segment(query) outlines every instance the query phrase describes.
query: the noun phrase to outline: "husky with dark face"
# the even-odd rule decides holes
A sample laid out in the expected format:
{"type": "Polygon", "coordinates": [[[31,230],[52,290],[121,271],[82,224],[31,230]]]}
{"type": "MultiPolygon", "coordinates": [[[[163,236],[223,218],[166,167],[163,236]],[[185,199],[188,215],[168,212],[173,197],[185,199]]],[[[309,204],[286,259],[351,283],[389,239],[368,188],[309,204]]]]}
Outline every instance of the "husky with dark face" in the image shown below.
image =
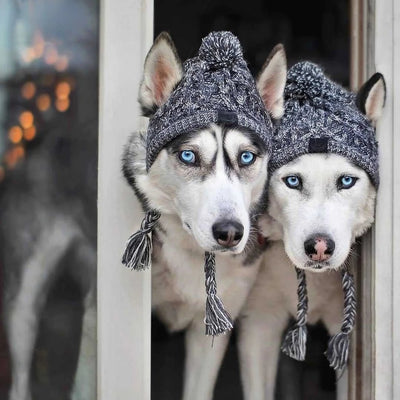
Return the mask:
{"type": "MultiPolygon", "coordinates": [[[[219,124],[211,124],[205,129],[189,132],[169,142],[161,151],[147,172],[146,167],[146,135],[132,135],[125,149],[123,165],[124,174],[141,201],[144,209],[158,209],[161,213],[160,223],[153,233],[152,300],[153,309],[170,331],[186,330],[186,354],[185,377],[183,398],[187,400],[202,400],[211,399],[217,375],[230,335],[223,335],[215,339],[212,347],[210,338],[205,336],[204,319],[205,300],[204,281],[204,251],[216,252],[218,292],[233,319],[237,317],[256,278],[260,261],[259,255],[261,248],[254,225],[256,213],[261,209],[267,178],[268,151],[255,134],[250,131],[219,124]]],[[[139,100],[146,116],[151,116],[171,96],[182,77],[182,67],[173,44],[168,35],[164,33],[157,38],[146,59],[139,100]]],[[[282,114],[282,99],[286,73],[286,64],[282,48],[277,46],[263,72],[266,78],[263,99],[268,110],[277,118],[282,114]]]]}
{"type": "MultiPolygon", "coordinates": [[[[304,153],[273,170],[270,178],[268,194],[268,214],[260,218],[260,225],[264,235],[273,241],[265,253],[258,278],[250,294],[243,312],[245,322],[242,327],[240,349],[244,375],[242,376],[247,400],[272,400],[274,396],[275,379],[283,331],[291,317],[296,317],[298,299],[296,274],[292,265],[306,271],[308,295],[308,323],[313,324],[322,320],[330,335],[340,332],[343,315],[343,294],[340,274],[336,271],[346,263],[355,239],[363,234],[373,224],[377,182],[377,169],[368,171],[370,159],[365,157],[366,167],[362,168],[349,158],[354,155],[345,156],[328,150],[334,147],[323,148],[326,142],[323,131],[317,131],[318,140],[311,141],[304,153]],[[316,149],[312,148],[315,144],[320,146],[316,149]]],[[[385,96],[385,85],[382,75],[376,73],[362,88],[356,97],[347,97],[346,107],[358,107],[361,115],[356,117],[372,129],[382,112],[385,96]]],[[[371,132],[366,130],[360,134],[371,135],[371,143],[375,141],[371,132]]],[[[371,157],[377,155],[376,145],[372,144],[373,153],[371,157]]],[[[351,136],[342,138],[342,142],[353,140],[351,136]]],[[[335,116],[331,118],[336,122],[343,123],[335,116]]],[[[299,117],[293,124],[302,122],[299,117]]],[[[363,160],[366,153],[360,153],[363,160]]],[[[356,140],[354,145],[361,145],[356,140]]]]}

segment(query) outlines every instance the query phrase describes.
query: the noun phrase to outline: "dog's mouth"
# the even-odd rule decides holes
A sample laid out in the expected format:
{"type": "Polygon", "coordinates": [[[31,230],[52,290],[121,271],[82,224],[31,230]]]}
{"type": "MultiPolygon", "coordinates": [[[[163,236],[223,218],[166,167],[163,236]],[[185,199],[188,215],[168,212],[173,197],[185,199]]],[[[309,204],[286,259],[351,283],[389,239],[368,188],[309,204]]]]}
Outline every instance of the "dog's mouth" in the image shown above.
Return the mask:
{"type": "Polygon", "coordinates": [[[331,268],[331,266],[329,262],[325,261],[308,261],[303,265],[302,269],[309,270],[317,271],[321,271],[328,268],[331,268]]]}
{"type": "Polygon", "coordinates": [[[224,253],[235,254],[239,253],[239,245],[237,246],[232,247],[228,248],[223,246],[217,245],[216,245],[212,247],[211,252],[224,253]]]}

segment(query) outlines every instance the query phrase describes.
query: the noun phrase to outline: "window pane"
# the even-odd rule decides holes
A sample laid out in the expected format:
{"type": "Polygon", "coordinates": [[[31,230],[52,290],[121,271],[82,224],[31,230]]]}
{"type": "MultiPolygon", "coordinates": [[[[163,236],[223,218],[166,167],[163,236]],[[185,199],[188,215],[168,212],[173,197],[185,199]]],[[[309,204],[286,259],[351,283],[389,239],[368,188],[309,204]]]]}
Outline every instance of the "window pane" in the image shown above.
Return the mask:
{"type": "Polygon", "coordinates": [[[11,387],[12,400],[27,399],[30,392],[34,399],[69,399],[72,391],[82,399],[96,399],[96,278],[98,88],[98,33],[99,5],[97,0],[22,1],[4,0],[0,7],[0,239],[0,263],[2,292],[1,313],[5,316],[0,331],[0,398],[5,398],[11,387]]]}

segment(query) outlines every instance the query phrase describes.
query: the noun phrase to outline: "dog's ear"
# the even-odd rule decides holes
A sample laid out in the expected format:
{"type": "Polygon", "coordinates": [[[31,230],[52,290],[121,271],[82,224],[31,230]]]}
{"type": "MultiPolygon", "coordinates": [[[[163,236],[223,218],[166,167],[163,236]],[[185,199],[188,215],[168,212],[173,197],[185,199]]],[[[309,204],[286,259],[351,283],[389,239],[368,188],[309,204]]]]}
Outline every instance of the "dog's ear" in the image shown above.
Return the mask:
{"type": "Polygon", "coordinates": [[[356,99],[356,104],[358,108],[362,111],[371,122],[371,123],[375,124],[382,114],[383,108],[385,103],[386,93],[386,86],[385,81],[383,75],[379,73],[375,73],[367,82],[365,82],[358,92],[356,99]]]}
{"type": "Polygon", "coordinates": [[[278,44],[273,49],[267,59],[261,71],[257,80],[257,88],[264,102],[266,108],[271,114],[273,118],[277,119],[281,118],[284,112],[284,100],[283,95],[286,82],[287,70],[287,66],[286,55],[284,47],[282,44],[278,44]]]}
{"type": "Polygon", "coordinates": [[[143,78],[139,90],[139,101],[144,116],[151,116],[163,104],[164,104],[174,89],[176,85],[182,78],[182,65],[173,42],[169,34],[163,31],[156,39],[147,56],[145,61],[143,78]]]}

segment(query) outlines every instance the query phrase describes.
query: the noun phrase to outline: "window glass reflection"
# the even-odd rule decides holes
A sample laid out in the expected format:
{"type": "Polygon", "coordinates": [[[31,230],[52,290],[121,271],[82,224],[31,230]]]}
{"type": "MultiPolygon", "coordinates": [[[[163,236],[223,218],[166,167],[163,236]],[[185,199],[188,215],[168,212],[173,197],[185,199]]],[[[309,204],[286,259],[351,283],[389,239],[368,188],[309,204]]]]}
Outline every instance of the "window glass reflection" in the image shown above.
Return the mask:
{"type": "Polygon", "coordinates": [[[97,0],[20,0],[4,0],[0,6],[0,253],[1,313],[4,317],[0,329],[0,397],[13,400],[44,399],[73,399],[96,399],[96,257],[98,86],[98,33],[99,5],[97,0]]]}

